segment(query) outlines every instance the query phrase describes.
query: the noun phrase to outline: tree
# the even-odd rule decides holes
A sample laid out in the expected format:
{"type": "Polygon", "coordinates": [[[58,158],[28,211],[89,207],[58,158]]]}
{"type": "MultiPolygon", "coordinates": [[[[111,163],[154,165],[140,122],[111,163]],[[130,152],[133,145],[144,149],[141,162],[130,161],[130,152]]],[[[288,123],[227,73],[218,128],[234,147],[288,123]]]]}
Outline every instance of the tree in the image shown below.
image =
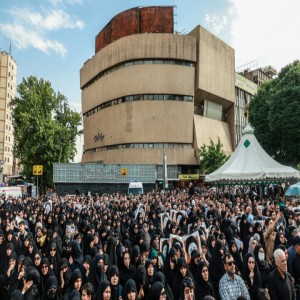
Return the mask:
{"type": "Polygon", "coordinates": [[[205,174],[209,174],[213,172],[223,165],[229,157],[226,156],[223,150],[223,145],[220,141],[219,136],[218,138],[218,142],[215,144],[210,138],[210,144],[208,145],[204,145],[199,149],[200,159],[200,168],[201,172],[205,174]]]}
{"type": "Polygon", "coordinates": [[[17,89],[19,96],[11,101],[14,132],[14,156],[19,158],[21,163],[24,167],[24,175],[28,178],[32,178],[32,165],[43,165],[44,172],[40,179],[43,187],[52,186],[53,170],[53,162],[67,162],[75,157],[76,151],[75,143],[77,137],[80,133],[77,126],[81,125],[81,118],[80,114],[70,109],[66,97],[58,92],[55,93],[49,82],[32,76],[22,80],[17,89]]]}
{"type": "Polygon", "coordinates": [[[279,73],[277,78],[271,81],[262,84],[257,93],[250,102],[249,109],[249,121],[254,128],[256,137],[266,151],[275,159],[281,162],[289,165],[296,166],[300,161],[300,83],[300,61],[296,61],[283,68],[279,73]]]}

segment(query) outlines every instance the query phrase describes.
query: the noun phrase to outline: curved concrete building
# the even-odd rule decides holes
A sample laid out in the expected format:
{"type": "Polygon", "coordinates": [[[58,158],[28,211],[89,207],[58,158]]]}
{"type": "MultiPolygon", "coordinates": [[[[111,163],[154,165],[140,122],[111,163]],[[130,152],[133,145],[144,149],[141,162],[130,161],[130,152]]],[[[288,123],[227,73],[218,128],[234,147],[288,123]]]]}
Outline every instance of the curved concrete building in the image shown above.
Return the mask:
{"type": "Polygon", "coordinates": [[[162,164],[162,153],[166,153],[168,165],[196,167],[199,163],[198,148],[209,142],[209,138],[215,141],[220,138],[226,152],[231,154],[234,143],[234,50],[199,25],[187,35],[173,34],[173,7],[155,7],[135,8],[121,13],[113,18],[96,37],[96,54],[85,63],[80,72],[80,81],[82,92],[82,110],[84,118],[84,150],[82,162],[97,162],[117,164],[162,164]]]}

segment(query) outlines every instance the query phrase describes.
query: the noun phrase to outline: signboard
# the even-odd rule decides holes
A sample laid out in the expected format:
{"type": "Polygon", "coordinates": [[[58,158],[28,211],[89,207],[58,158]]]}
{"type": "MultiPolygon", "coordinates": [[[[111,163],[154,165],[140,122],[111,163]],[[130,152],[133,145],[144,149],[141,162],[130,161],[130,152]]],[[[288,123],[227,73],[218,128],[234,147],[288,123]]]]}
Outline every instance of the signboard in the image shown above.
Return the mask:
{"type": "Polygon", "coordinates": [[[38,176],[43,175],[43,165],[34,165],[33,168],[33,175],[37,175],[38,176]]]}
{"type": "Polygon", "coordinates": [[[180,180],[199,180],[199,174],[180,174],[179,177],[180,180]]]}
{"type": "Polygon", "coordinates": [[[235,75],[235,85],[241,89],[247,92],[252,95],[256,94],[257,92],[257,85],[241,75],[237,73],[235,75]]]}
{"type": "Polygon", "coordinates": [[[129,182],[138,180],[144,183],[149,183],[153,184],[156,180],[156,165],[145,164],[141,165],[133,164],[113,164],[91,163],[54,163],[53,170],[53,182],[58,183],[60,182],[65,183],[71,182],[76,183],[124,183],[128,184],[129,182]],[[122,171],[126,170],[126,174],[122,175],[122,171]]]}

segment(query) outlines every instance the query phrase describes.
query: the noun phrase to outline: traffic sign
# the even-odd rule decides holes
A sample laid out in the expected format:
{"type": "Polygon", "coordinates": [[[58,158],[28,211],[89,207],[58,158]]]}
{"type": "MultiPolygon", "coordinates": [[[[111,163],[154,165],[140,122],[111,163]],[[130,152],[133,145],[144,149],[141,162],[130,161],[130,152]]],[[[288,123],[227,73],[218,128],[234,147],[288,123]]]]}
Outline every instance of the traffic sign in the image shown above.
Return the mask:
{"type": "Polygon", "coordinates": [[[43,175],[43,165],[33,165],[33,175],[38,175],[36,176],[43,175]]]}

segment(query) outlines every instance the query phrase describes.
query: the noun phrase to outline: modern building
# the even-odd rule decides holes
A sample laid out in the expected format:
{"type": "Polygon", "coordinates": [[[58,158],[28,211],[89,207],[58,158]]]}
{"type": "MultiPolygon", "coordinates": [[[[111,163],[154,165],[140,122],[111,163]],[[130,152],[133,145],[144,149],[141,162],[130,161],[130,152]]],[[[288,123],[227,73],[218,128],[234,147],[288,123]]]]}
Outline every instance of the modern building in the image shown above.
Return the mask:
{"type": "Polygon", "coordinates": [[[17,65],[12,56],[8,53],[4,51],[0,51],[0,182],[4,181],[3,180],[3,175],[8,176],[14,174],[14,161],[13,150],[14,140],[12,120],[12,113],[10,105],[10,101],[16,96],[16,90],[17,86],[16,82],[17,70],[17,65]]]}
{"type": "Polygon", "coordinates": [[[248,110],[251,99],[256,93],[261,84],[267,81],[272,80],[275,75],[277,75],[277,71],[273,66],[269,66],[262,68],[257,68],[257,61],[253,61],[239,67],[237,70],[235,81],[235,127],[236,132],[235,143],[235,148],[241,139],[243,129],[247,126],[248,122],[248,110]]]}
{"type": "Polygon", "coordinates": [[[263,83],[269,80],[270,80],[274,79],[272,78],[277,75],[277,71],[274,67],[270,65],[262,68],[258,68],[256,63],[258,62],[254,61],[246,64],[238,68],[238,73],[249,80],[255,83],[258,87],[263,83]]]}
{"type": "Polygon", "coordinates": [[[235,146],[236,148],[241,139],[243,130],[248,124],[248,110],[251,99],[257,92],[258,86],[254,83],[236,72],[235,77],[235,130],[236,134],[235,141],[235,146]]]}
{"type": "Polygon", "coordinates": [[[168,168],[173,168],[175,174],[196,173],[199,165],[199,148],[204,144],[208,144],[211,138],[215,143],[219,138],[227,155],[233,152],[236,143],[235,124],[235,56],[234,49],[199,25],[189,33],[184,35],[174,33],[174,6],[156,6],[129,9],[115,16],[96,36],[95,55],[85,62],[80,72],[80,86],[82,90],[82,110],[84,118],[84,151],[81,163],[126,164],[145,164],[162,165],[163,152],[167,155],[168,168]]]}

